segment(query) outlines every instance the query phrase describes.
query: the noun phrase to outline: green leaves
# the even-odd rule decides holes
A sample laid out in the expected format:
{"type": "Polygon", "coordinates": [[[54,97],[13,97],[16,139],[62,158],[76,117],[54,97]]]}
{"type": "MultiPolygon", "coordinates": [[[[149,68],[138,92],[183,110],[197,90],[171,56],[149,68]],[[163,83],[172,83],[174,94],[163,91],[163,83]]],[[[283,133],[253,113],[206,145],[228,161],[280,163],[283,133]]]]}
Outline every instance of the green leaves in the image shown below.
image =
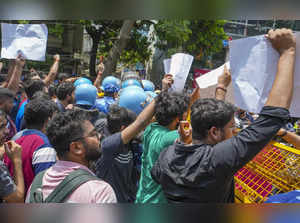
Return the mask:
{"type": "Polygon", "coordinates": [[[198,55],[201,53],[208,55],[220,51],[222,48],[222,40],[227,38],[225,33],[223,27],[226,22],[225,20],[160,20],[155,26],[155,30],[159,39],[159,40],[156,44],[157,47],[163,50],[168,50],[167,54],[170,55],[177,51],[178,52],[182,51],[194,55],[198,55]]]}

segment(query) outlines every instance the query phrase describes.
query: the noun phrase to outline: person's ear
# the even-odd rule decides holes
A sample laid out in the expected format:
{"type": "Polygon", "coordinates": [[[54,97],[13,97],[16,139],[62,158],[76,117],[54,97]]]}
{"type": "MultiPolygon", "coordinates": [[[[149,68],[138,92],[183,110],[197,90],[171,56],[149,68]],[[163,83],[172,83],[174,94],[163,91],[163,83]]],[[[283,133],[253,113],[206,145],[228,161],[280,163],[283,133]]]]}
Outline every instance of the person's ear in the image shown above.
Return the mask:
{"type": "Polygon", "coordinates": [[[220,133],[219,129],[214,126],[213,127],[212,126],[208,132],[208,134],[211,139],[214,143],[219,141],[220,137],[220,133]]]}
{"type": "Polygon", "coordinates": [[[72,155],[79,156],[83,156],[85,151],[83,147],[83,144],[80,142],[72,142],[69,147],[69,150],[72,155]]]}

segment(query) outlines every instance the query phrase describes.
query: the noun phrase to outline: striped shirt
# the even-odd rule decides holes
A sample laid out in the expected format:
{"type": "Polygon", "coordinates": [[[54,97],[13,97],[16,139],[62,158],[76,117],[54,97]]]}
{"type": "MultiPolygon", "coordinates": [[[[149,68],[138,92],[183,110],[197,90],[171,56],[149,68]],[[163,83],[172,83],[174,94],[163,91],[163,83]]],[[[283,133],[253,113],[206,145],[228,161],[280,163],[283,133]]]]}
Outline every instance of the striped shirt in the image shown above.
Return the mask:
{"type": "MultiPolygon", "coordinates": [[[[33,180],[36,175],[40,172],[52,166],[56,161],[56,152],[52,146],[51,146],[49,141],[46,135],[44,135],[41,131],[30,129],[26,129],[14,135],[13,140],[17,143],[22,146],[22,155],[23,169],[25,188],[26,193],[33,180]]],[[[8,166],[11,175],[13,176],[13,167],[12,163],[5,154],[4,159],[5,164],[8,166]]]]}

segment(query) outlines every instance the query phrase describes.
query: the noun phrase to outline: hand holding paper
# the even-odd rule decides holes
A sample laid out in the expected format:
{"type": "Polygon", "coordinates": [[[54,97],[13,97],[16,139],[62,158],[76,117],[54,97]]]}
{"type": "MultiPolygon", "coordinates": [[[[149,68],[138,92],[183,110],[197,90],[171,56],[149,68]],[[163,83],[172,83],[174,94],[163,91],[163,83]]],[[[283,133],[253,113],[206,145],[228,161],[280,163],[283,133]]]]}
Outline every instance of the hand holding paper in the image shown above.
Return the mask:
{"type": "Polygon", "coordinates": [[[227,63],[219,67],[218,68],[211,71],[197,78],[196,81],[199,87],[202,88],[207,88],[211,86],[216,85],[218,82],[218,78],[223,74],[224,70],[224,66],[226,65],[226,68],[230,69],[230,64],[228,61],[227,63]]]}
{"type": "Polygon", "coordinates": [[[170,74],[173,76],[174,82],[171,87],[172,90],[177,92],[181,92],[183,91],[186,80],[193,61],[193,56],[186,54],[181,53],[177,53],[177,54],[172,55],[171,59],[164,60],[164,66],[165,72],[166,74],[170,74]]]}
{"type": "Polygon", "coordinates": [[[229,70],[227,68],[226,63],[224,66],[224,70],[221,76],[218,77],[218,87],[220,87],[227,88],[231,82],[231,74],[229,70]]]}
{"type": "MultiPolygon", "coordinates": [[[[291,65],[292,60],[285,58],[280,58],[280,54],[284,55],[286,54],[295,53],[291,49],[295,46],[293,42],[293,38],[289,38],[280,35],[275,31],[270,31],[267,38],[264,36],[258,36],[236,40],[230,42],[230,59],[233,83],[234,87],[234,94],[236,105],[245,110],[255,113],[259,113],[267,100],[273,85],[275,78],[275,76],[277,80],[279,76],[276,77],[276,73],[284,72],[287,74],[280,77],[287,76],[283,79],[280,78],[278,82],[286,83],[287,77],[289,76],[291,65]],[[281,40],[287,38],[287,40],[283,41],[281,40]]],[[[300,64],[295,62],[295,74],[293,83],[294,89],[292,104],[290,108],[291,115],[295,117],[300,117],[300,105],[297,101],[297,96],[300,95],[300,64]]],[[[279,87],[276,91],[279,99],[286,94],[292,87],[279,87]],[[282,96],[282,90],[284,91],[282,96]]],[[[299,57],[300,47],[300,35],[295,33],[296,39],[296,62],[299,57]]],[[[280,30],[281,33],[286,31],[280,30]]],[[[290,82],[292,80],[288,78],[290,82]]]]}

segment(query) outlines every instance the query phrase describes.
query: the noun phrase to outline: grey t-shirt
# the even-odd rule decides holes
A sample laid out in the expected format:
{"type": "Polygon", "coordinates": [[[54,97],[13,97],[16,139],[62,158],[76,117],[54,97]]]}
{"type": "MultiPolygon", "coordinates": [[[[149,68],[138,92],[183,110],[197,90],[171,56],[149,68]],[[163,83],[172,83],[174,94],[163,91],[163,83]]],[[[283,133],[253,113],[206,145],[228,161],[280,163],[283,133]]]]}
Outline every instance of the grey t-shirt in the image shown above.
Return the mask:
{"type": "Polygon", "coordinates": [[[2,202],[2,198],[7,196],[12,193],[16,190],[16,186],[14,182],[9,173],[8,169],[5,164],[1,161],[0,162],[0,203],[2,202]]]}

